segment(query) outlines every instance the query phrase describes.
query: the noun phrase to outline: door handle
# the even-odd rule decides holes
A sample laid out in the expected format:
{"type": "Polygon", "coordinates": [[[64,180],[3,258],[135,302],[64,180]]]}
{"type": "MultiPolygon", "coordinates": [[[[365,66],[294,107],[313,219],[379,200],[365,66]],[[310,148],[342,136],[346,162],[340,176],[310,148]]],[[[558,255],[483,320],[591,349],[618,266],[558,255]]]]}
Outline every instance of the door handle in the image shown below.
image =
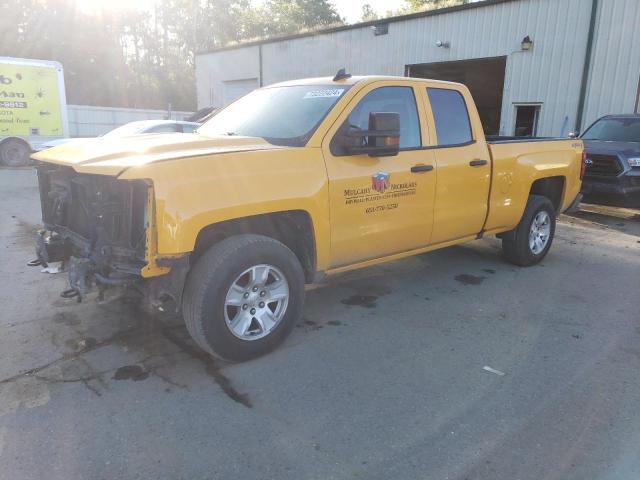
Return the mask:
{"type": "Polygon", "coordinates": [[[431,165],[416,165],[410,168],[412,173],[416,173],[427,172],[433,170],[434,167],[431,165]]]}
{"type": "Polygon", "coordinates": [[[470,167],[471,166],[474,167],[486,165],[488,163],[487,160],[477,159],[475,159],[469,162],[470,167]]]}

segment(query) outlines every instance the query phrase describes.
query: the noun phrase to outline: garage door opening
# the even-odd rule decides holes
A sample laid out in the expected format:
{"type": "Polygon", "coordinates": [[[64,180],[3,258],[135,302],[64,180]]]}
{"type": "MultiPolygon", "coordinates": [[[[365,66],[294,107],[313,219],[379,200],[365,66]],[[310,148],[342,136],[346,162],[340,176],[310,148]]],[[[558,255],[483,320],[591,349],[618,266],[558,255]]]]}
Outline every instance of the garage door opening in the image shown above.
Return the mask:
{"type": "Polygon", "coordinates": [[[259,83],[257,78],[247,78],[249,79],[229,80],[223,82],[223,98],[224,106],[228,105],[237,99],[258,88],[259,88],[259,83]]]}
{"type": "Polygon", "coordinates": [[[407,65],[405,70],[406,76],[464,83],[470,90],[478,109],[482,124],[486,135],[498,135],[500,128],[500,120],[506,64],[506,57],[488,58],[424,64],[407,65]]]}

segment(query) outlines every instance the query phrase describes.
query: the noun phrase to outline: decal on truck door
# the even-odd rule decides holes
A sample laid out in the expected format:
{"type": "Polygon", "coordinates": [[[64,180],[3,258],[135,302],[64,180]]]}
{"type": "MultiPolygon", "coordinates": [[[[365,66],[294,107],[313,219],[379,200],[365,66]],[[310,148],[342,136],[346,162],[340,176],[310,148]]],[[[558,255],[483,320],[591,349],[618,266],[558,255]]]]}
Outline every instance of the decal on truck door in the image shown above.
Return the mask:
{"type": "Polygon", "coordinates": [[[389,180],[390,174],[382,172],[378,172],[372,176],[372,188],[379,193],[383,194],[389,185],[389,180]]]}
{"type": "MultiPolygon", "coordinates": [[[[369,203],[400,198],[415,195],[417,187],[417,182],[390,183],[390,174],[383,172],[378,172],[371,177],[371,186],[359,188],[349,188],[344,190],[345,205],[356,205],[364,203],[369,203]]],[[[363,213],[371,213],[395,209],[401,206],[397,203],[390,203],[388,204],[381,204],[367,207],[363,213]]]]}

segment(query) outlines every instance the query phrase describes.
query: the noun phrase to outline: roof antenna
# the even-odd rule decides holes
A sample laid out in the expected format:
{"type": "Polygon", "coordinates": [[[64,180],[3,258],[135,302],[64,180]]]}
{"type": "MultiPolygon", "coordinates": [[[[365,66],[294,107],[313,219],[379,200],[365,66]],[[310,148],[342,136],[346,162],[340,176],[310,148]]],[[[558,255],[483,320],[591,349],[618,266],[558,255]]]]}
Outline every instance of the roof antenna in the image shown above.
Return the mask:
{"type": "Polygon", "coordinates": [[[346,69],[344,68],[340,68],[342,69],[339,69],[335,76],[334,75],[333,81],[337,81],[347,79],[351,77],[352,75],[348,73],[346,73],[346,69]]]}

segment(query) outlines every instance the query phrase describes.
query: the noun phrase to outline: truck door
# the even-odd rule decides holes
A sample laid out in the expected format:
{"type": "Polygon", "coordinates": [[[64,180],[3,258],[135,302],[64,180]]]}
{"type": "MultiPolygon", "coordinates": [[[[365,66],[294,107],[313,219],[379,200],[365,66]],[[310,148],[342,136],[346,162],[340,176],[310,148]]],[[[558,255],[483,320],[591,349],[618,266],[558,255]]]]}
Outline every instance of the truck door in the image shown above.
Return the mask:
{"type": "Polygon", "coordinates": [[[483,227],[487,213],[491,174],[490,156],[474,104],[467,90],[459,91],[459,87],[438,85],[426,89],[430,115],[436,135],[435,143],[432,147],[435,156],[437,171],[437,181],[435,201],[433,234],[431,240],[432,245],[461,238],[479,233],[483,227]]]}
{"type": "Polygon", "coordinates": [[[425,114],[424,102],[417,102],[415,98],[422,98],[409,81],[400,83],[395,82],[376,82],[362,89],[352,100],[342,113],[324,138],[322,146],[328,173],[330,200],[331,232],[331,267],[338,267],[423,247],[429,244],[433,220],[435,184],[434,155],[432,151],[422,149],[422,139],[427,137],[425,114]],[[375,157],[364,155],[334,155],[331,150],[331,142],[337,131],[345,122],[367,131],[370,112],[395,112],[400,114],[400,151],[397,156],[375,157]]]}

